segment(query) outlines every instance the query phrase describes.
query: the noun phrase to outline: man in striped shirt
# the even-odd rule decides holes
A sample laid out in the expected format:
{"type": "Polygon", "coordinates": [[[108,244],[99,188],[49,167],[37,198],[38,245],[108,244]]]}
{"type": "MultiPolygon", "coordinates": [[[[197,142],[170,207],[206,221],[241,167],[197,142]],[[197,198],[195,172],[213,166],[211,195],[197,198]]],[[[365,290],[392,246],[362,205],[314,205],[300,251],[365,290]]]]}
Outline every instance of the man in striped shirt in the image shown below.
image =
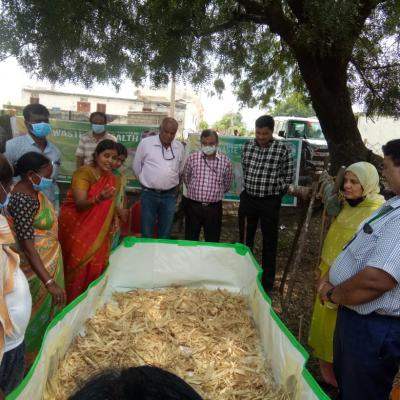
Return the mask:
{"type": "Polygon", "coordinates": [[[282,198],[293,181],[294,173],[294,164],[290,149],[282,141],[273,139],[274,121],[271,116],[262,116],[257,119],[255,124],[256,132],[256,138],[244,145],[242,153],[242,161],[244,188],[240,196],[239,219],[240,241],[252,249],[259,219],[261,223],[261,229],[263,238],[262,265],[263,270],[262,283],[265,290],[269,293],[273,288],[275,277],[275,269],[278,234],[279,214],[282,198]]]}
{"type": "Polygon", "coordinates": [[[191,154],[186,161],[183,178],[187,189],[187,195],[184,200],[185,220],[185,239],[198,241],[202,226],[204,229],[204,234],[206,242],[218,242],[220,238],[222,219],[222,200],[225,194],[231,187],[233,176],[231,162],[226,156],[217,152],[218,140],[218,134],[213,130],[207,129],[202,132],[200,137],[201,145],[201,151],[191,154]]]}
{"type": "Polygon", "coordinates": [[[390,394],[394,378],[399,369],[400,361],[400,235],[400,138],[389,142],[383,147],[384,159],[383,175],[396,196],[389,200],[369,218],[361,223],[355,236],[345,247],[335,261],[327,275],[321,279],[318,289],[321,301],[328,301],[340,305],[334,339],[334,368],[342,400],[367,400],[388,399],[390,394]]]}

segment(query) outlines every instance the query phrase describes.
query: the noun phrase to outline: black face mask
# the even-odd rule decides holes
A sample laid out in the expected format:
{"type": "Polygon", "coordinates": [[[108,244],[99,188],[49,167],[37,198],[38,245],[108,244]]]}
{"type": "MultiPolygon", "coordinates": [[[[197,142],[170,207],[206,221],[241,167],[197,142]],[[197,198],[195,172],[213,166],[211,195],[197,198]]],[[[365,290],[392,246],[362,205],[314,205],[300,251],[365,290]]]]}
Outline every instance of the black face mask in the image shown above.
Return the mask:
{"type": "Polygon", "coordinates": [[[355,207],[363,201],[365,200],[365,197],[359,197],[361,198],[353,199],[346,199],[347,203],[352,207],[355,207]]]}

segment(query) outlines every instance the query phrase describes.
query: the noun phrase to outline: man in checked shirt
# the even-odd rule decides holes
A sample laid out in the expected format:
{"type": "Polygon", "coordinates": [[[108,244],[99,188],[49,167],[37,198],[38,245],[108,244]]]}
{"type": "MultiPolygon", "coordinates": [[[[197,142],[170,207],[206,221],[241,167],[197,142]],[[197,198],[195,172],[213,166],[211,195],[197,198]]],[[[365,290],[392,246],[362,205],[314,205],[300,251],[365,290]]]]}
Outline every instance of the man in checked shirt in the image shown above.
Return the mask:
{"type": "Polygon", "coordinates": [[[222,200],[225,194],[231,187],[233,176],[231,162],[226,156],[217,152],[218,142],[218,135],[214,130],[208,129],[202,132],[200,137],[201,145],[201,151],[190,154],[186,162],[184,170],[183,179],[187,189],[187,195],[184,200],[185,218],[185,240],[191,240],[198,241],[202,226],[204,229],[204,234],[206,242],[218,242],[220,238],[222,219],[222,200]]]}
{"type": "Polygon", "coordinates": [[[271,116],[264,115],[258,118],[255,123],[255,138],[244,145],[242,153],[243,182],[244,188],[240,196],[239,221],[240,241],[252,249],[259,219],[261,223],[261,230],[263,239],[262,262],[262,284],[267,294],[272,291],[275,278],[275,271],[278,236],[279,213],[283,195],[287,192],[288,186],[293,182],[294,172],[294,165],[291,152],[284,142],[273,138],[274,120],[271,116]]]}

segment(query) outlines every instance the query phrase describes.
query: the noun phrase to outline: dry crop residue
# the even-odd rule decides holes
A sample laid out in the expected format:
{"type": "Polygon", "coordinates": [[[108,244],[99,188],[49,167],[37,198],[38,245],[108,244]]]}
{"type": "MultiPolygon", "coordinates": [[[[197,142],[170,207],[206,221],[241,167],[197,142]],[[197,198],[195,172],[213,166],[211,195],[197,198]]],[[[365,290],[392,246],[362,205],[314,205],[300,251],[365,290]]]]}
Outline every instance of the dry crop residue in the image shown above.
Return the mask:
{"type": "Polygon", "coordinates": [[[45,399],[65,399],[86,379],[104,369],[129,367],[147,364],[155,365],[175,373],[195,388],[204,399],[237,400],[249,400],[288,399],[282,390],[275,385],[261,349],[259,338],[245,297],[220,290],[191,289],[180,287],[157,291],[136,290],[132,292],[115,294],[112,302],[99,309],[94,317],[86,323],[86,337],[77,337],[55,375],[47,384],[45,399]]]}

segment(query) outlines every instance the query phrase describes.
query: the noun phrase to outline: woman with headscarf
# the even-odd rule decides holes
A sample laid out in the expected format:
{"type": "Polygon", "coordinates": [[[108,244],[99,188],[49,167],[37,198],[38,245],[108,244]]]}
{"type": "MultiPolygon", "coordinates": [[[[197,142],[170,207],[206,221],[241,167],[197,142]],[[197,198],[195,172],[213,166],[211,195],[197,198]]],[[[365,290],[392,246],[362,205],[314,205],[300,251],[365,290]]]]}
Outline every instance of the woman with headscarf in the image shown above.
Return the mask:
{"type": "MultiPolygon", "coordinates": [[[[322,276],[326,274],[345,245],[354,235],[360,223],[383,204],[384,198],[380,194],[378,171],[372,164],[365,162],[359,162],[351,165],[345,170],[343,190],[344,201],[340,212],[330,226],[323,245],[319,268],[322,276]]],[[[325,382],[333,386],[338,386],[333,369],[333,336],[335,328],[337,313],[337,306],[328,302],[321,304],[318,295],[314,307],[309,336],[309,344],[313,349],[314,355],[319,359],[322,376],[325,382]]]]}

